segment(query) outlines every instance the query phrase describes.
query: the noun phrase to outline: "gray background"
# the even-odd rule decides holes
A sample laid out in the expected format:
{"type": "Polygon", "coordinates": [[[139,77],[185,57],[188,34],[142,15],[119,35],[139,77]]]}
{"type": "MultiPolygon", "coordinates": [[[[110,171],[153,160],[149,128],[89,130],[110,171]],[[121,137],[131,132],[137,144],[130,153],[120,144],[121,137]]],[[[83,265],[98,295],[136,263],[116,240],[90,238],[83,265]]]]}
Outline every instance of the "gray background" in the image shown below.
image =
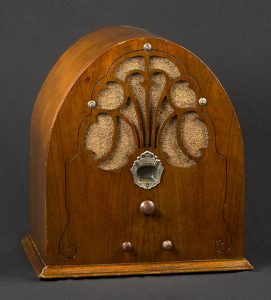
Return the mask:
{"type": "Polygon", "coordinates": [[[78,0],[60,1],[38,0],[10,1],[0,0],[0,118],[1,122],[0,131],[0,192],[0,299],[40,299],[44,298],[63,299],[159,299],[271,299],[271,227],[270,174],[271,100],[271,0],[250,1],[246,0],[230,1],[226,0],[184,1],[138,1],[78,0]],[[256,270],[252,272],[166,276],[155,276],[99,279],[41,281],[36,279],[21,247],[20,240],[28,230],[28,196],[29,130],[32,109],[36,96],[45,77],[61,54],[80,37],[97,28],[117,24],[122,24],[138,26],[183,45],[205,61],[221,81],[232,100],[241,124],[244,138],[246,161],[246,256],[254,265],[256,270]]]}

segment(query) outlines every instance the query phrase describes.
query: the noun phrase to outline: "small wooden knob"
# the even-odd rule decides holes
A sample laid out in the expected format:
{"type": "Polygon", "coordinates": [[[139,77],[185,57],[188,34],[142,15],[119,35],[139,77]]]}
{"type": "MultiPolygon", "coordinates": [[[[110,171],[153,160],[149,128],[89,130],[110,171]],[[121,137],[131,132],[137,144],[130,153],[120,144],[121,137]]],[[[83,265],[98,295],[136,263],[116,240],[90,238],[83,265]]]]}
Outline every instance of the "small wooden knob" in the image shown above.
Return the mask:
{"type": "Polygon", "coordinates": [[[124,242],[122,245],[122,249],[125,251],[129,251],[132,250],[132,246],[131,242],[124,242]]]}
{"type": "Polygon", "coordinates": [[[173,247],[173,245],[171,241],[169,240],[165,240],[167,241],[163,241],[162,246],[163,249],[166,250],[171,250],[173,247]]]}
{"type": "Polygon", "coordinates": [[[152,215],[155,211],[155,205],[152,201],[148,200],[143,202],[140,204],[140,211],[146,215],[152,215]]]}

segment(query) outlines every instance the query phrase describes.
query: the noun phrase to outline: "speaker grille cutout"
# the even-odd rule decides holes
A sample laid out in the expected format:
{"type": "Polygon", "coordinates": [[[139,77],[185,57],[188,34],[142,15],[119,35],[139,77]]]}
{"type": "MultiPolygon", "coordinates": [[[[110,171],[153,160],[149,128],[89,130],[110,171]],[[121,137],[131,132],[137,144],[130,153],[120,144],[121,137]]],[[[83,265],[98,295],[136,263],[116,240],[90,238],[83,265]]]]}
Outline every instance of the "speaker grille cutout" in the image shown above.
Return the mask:
{"type": "Polygon", "coordinates": [[[151,57],[150,60],[150,69],[158,69],[163,71],[172,79],[176,78],[176,77],[180,76],[180,72],[178,68],[173,62],[166,58],[160,57],[151,57]]]}
{"type": "MultiPolygon", "coordinates": [[[[151,134],[154,129],[156,133],[156,126],[155,121],[156,123],[155,116],[157,110],[157,112],[161,112],[161,108],[159,109],[160,106],[159,105],[160,100],[164,101],[160,97],[163,96],[163,92],[166,86],[166,79],[164,75],[162,74],[157,73],[152,75],[151,78],[152,85],[151,85],[149,93],[149,104],[150,124],[150,130],[151,134]]],[[[157,118],[161,117],[160,116],[159,114],[156,118],[157,118]]]]}
{"type": "Polygon", "coordinates": [[[146,107],[145,90],[143,86],[144,82],[144,77],[140,74],[136,73],[128,77],[128,84],[131,92],[131,96],[134,97],[140,116],[142,125],[142,129],[145,134],[146,124],[146,117],[147,119],[146,112],[146,107]]]}
{"type": "Polygon", "coordinates": [[[117,140],[116,145],[112,153],[108,159],[98,165],[98,167],[104,170],[114,170],[123,167],[128,161],[128,159],[129,155],[133,154],[135,149],[134,141],[134,137],[132,132],[131,129],[128,124],[123,121],[122,119],[118,118],[118,136],[117,140]]]}
{"type": "Polygon", "coordinates": [[[87,133],[85,139],[85,143],[86,149],[92,151],[93,153],[93,157],[95,160],[101,158],[107,154],[112,146],[113,142],[114,130],[114,123],[111,116],[106,114],[101,114],[97,116],[97,121],[91,124],[90,125],[87,131],[87,133]]]}
{"type": "Polygon", "coordinates": [[[105,170],[114,170],[122,167],[128,162],[129,158],[135,151],[136,147],[140,149],[159,147],[170,165],[183,168],[194,166],[198,158],[203,155],[203,151],[208,145],[208,129],[205,123],[197,117],[203,111],[197,101],[201,96],[199,89],[193,90],[197,85],[196,80],[188,75],[183,65],[175,59],[171,60],[162,53],[154,56],[146,52],[142,55],[134,56],[121,61],[117,60],[112,66],[106,78],[97,83],[94,93],[94,101],[97,101],[97,122],[90,125],[86,138],[86,149],[93,151],[93,159],[99,159],[98,167],[105,170]],[[110,114],[118,121],[116,127],[110,114]]]}
{"type": "Polygon", "coordinates": [[[183,82],[177,82],[171,87],[170,94],[171,99],[175,105],[179,108],[182,108],[195,107],[197,102],[196,95],[194,91],[190,88],[189,87],[189,83],[181,81],[183,82]]]}
{"type": "Polygon", "coordinates": [[[122,115],[124,115],[134,126],[136,131],[137,137],[138,139],[140,135],[140,132],[138,120],[136,111],[135,106],[131,100],[132,99],[129,99],[126,104],[121,110],[122,115]]]}
{"type": "Polygon", "coordinates": [[[161,149],[166,155],[168,162],[172,165],[178,167],[190,167],[196,164],[193,160],[190,159],[183,153],[178,144],[177,137],[177,130],[179,130],[175,127],[177,126],[176,118],[174,118],[166,125],[162,133],[161,138],[161,149]]]}
{"type": "Polygon", "coordinates": [[[208,144],[208,132],[207,127],[203,122],[199,120],[197,114],[195,113],[186,113],[181,123],[180,129],[183,142],[184,146],[191,156],[195,157],[199,157],[203,154],[202,153],[201,149],[203,149],[207,148],[208,144]]]}
{"type": "Polygon", "coordinates": [[[97,98],[97,105],[103,109],[113,110],[114,109],[121,105],[124,101],[124,91],[120,84],[113,82],[108,82],[110,83],[106,83],[105,88],[98,93],[97,98]]]}
{"type": "Polygon", "coordinates": [[[116,69],[114,73],[115,77],[123,81],[125,80],[129,72],[130,72],[133,70],[139,70],[144,71],[145,69],[145,65],[144,58],[142,57],[133,57],[128,59],[127,59],[119,65],[116,69]]]}

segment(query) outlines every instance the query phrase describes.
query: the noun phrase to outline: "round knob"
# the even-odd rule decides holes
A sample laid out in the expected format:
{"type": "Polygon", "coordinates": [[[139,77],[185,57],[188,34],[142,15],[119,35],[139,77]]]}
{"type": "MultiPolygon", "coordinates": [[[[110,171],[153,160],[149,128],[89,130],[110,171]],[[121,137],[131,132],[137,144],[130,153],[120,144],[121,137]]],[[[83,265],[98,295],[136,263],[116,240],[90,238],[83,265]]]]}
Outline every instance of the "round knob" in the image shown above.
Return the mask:
{"type": "Polygon", "coordinates": [[[140,211],[146,215],[152,215],[155,211],[155,206],[153,202],[149,200],[145,201],[140,204],[140,211]]]}
{"type": "Polygon", "coordinates": [[[145,51],[149,52],[152,48],[152,45],[149,43],[145,43],[143,47],[145,51]]]}
{"type": "Polygon", "coordinates": [[[171,250],[173,247],[173,245],[171,241],[169,240],[165,240],[167,241],[163,241],[162,246],[163,249],[166,250],[171,250]]]}
{"type": "Polygon", "coordinates": [[[132,246],[131,242],[124,242],[122,245],[122,249],[125,251],[129,251],[132,250],[132,246]]]}
{"type": "Polygon", "coordinates": [[[96,106],[96,102],[92,100],[91,99],[88,103],[88,107],[91,109],[95,108],[96,106]]]}
{"type": "Polygon", "coordinates": [[[205,98],[200,98],[199,101],[198,101],[201,106],[205,106],[207,103],[207,99],[205,98]]]}

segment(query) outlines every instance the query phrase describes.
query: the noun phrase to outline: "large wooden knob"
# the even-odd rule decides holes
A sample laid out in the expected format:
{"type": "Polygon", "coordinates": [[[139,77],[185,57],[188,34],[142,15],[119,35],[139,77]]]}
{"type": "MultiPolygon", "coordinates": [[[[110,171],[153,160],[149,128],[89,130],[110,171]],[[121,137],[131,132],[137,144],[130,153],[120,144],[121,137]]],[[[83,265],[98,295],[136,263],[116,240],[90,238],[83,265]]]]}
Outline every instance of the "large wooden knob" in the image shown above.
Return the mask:
{"type": "Polygon", "coordinates": [[[155,205],[152,201],[148,200],[143,202],[140,204],[140,211],[146,215],[152,215],[155,211],[155,205]]]}

